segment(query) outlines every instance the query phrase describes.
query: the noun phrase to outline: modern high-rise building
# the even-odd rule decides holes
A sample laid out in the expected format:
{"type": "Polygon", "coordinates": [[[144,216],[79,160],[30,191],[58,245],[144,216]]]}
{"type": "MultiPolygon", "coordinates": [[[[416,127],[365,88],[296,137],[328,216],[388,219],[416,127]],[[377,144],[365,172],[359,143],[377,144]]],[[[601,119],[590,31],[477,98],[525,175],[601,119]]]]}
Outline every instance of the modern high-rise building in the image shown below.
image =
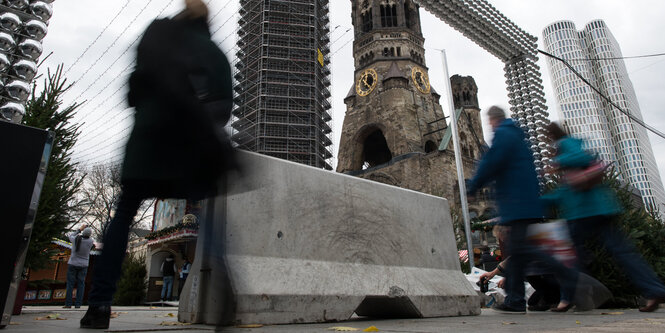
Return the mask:
{"type": "MultiPolygon", "coordinates": [[[[618,110],[596,93],[559,60],[548,58],[548,64],[560,116],[570,134],[586,140],[586,148],[599,154],[602,159],[615,162],[621,178],[640,190],[644,204],[664,208],[665,193],[646,129],[618,110]]],[[[546,51],[567,61],[585,78],[623,110],[641,120],[642,116],[633,86],[629,78],[618,43],[603,20],[594,20],[587,24],[583,30],[577,31],[575,25],[569,21],[560,21],[549,25],[543,30],[544,43],[546,51]]]]}
{"type": "Polygon", "coordinates": [[[239,36],[236,71],[236,106],[233,112],[235,118],[232,125],[234,131],[232,138],[239,148],[321,168],[332,170],[329,160],[332,156],[329,148],[332,143],[330,121],[330,89],[329,49],[330,37],[328,0],[304,0],[296,1],[274,0],[240,0],[239,36]]]}

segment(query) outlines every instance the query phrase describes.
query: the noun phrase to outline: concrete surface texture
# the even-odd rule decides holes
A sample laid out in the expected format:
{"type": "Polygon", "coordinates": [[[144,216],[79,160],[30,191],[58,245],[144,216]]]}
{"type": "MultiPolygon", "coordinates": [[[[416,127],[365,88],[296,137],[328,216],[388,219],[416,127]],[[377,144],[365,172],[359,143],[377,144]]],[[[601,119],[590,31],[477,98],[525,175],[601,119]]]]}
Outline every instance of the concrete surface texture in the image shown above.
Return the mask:
{"type": "Polygon", "coordinates": [[[460,271],[448,204],[445,199],[252,153],[240,153],[247,166],[246,177],[228,179],[229,196],[219,196],[206,212],[215,218],[201,227],[196,259],[186,284],[180,306],[180,319],[187,322],[215,324],[242,323],[270,324],[315,322],[347,320],[354,314],[382,317],[425,317],[471,315],[479,315],[479,299],[460,271]]]}
{"type": "MultiPolygon", "coordinates": [[[[530,312],[525,315],[503,314],[484,308],[480,316],[380,320],[356,319],[345,322],[333,323],[276,325],[256,325],[221,327],[185,324],[177,322],[175,308],[125,307],[114,307],[113,312],[118,316],[111,319],[110,332],[205,332],[301,333],[336,332],[333,328],[346,329],[353,329],[359,333],[373,325],[381,332],[422,333],[455,332],[489,332],[493,333],[514,332],[582,332],[586,333],[617,332],[629,333],[638,332],[665,332],[665,307],[653,313],[640,313],[636,309],[598,310],[583,312],[554,313],[550,312],[530,312]]],[[[21,315],[12,317],[11,322],[3,331],[9,333],[68,333],[81,331],[97,332],[93,330],[79,330],[79,321],[85,312],[86,306],[81,309],[63,309],[59,307],[26,307],[21,315]],[[61,319],[43,319],[49,315],[61,319]]]]}

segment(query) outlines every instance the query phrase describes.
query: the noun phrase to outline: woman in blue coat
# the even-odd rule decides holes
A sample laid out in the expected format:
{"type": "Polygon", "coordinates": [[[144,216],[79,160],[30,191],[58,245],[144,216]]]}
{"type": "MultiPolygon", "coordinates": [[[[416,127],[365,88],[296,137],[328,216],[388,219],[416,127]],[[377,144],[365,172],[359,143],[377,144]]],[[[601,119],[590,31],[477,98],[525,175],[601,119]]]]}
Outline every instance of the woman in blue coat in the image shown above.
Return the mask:
{"type": "MultiPolygon", "coordinates": [[[[614,220],[621,211],[619,203],[613,191],[605,185],[600,184],[586,190],[573,189],[570,185],[563,183],[556,189],[542,198],[546,203],[557,207],[561,216],[568,220],[571,236],[575,245],[580,263],[586,262],[586,252],[584,248],[586,241],[595,238],[600,242],[622,268],[631,281],[640,291],[647,300],[646,306],[639,309],[643,312],[651,312],[656,310],[660,303],[665,302],[665,287],[651,268],[637,252],[634,246],[626,237],[614,220]]],[[[582,147],[583,141],[569,136],[565,132],[556,122],[547,126],[548,136],[556,144],[557,152],[552,162],[563,172],[574,169],[586,168],[595,160],[594,156],[585,151],[582,147]]]]}

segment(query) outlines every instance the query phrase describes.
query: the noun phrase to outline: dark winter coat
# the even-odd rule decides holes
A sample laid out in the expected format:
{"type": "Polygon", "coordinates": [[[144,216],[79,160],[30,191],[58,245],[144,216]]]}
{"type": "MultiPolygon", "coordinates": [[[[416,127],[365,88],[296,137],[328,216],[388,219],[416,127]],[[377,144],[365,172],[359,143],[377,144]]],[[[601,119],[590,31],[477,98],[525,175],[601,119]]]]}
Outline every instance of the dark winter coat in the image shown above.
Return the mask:
{"type": "Polygon", "coordinates": [[[533,160],[532,153],[526,144],[524,132],[510,119],[505,119],[495,131],[492,145],[482,158],[480,162],[474,177],[470,180],[467,193],[472,195],[479,189],[492,181],[496,181],[496,200],[501,220],[500,224],[506,224],[511,221],[526,219],[543,218],[542,204],[539,198],[539,186],[533,160]]]}
{"type": "Polygon", "coordinates": [[[230,65],[221,50],[212,42],[205,19],[160,19],[151,23],[138,46],[136,67],[130,78],[129,103],[136,110],[134,127],[128,140],[121,178],[123,185],[139,184],[147,196],[196,199],[215,194],[217,180],[222,173],[235,165],[232,148],[222,126],[229,120],[232,103],[232,85],[230,65]]]}

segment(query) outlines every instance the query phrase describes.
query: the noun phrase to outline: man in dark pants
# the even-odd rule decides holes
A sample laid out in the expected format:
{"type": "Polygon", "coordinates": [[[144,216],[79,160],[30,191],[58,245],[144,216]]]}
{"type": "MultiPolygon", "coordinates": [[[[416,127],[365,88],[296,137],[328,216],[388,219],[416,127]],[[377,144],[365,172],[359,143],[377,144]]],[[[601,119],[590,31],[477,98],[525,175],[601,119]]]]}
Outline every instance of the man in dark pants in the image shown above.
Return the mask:
{"type": "Polygon", "coordinates": [[[494,134],[491,148],[485,153],[474,176],[468,184],[467,193],[470,197],[484,185],[496,180],[496,200],[500,217],[500,224],[512,227],[507,246],[511,257],[506,270],[506,289],[507,296],[503,304],[495,305],[495,310],[514,313],[526,313],[526,306],[524,284],[524,271],[528,263],[537,260],[551,266],[561,285],[561,302],[568,306],[572,304],[578,272],[567,268],[551,257],[545,254],[527,242],[527,229],[530,224],[542,221],[543,209],[539,196],[540,192],[532,154],[526,143],[524,132],[510,119],[506,119],[505,113],[501,108],[493,106],[487,112],[494,134]]]}
{"type": "Polygon", "coordinates": [[[88,300],[90,306],[80,323],[82,328],[104,329],[109,327],[112,300],[121,271],[121,266],[126,250],[129,227],[143,199],[155,197],[199,200],[217,194],[218,179],[227,171],[236,168],[232,147],[223,129],[231,114],[233,96],[230,66],[224,54],[211,39],[207,21],[208,11],[202,0],[185,0],[186,9],[173,18],[155,20],[147,28],[137,48],[136,67],[129,80],[128,103],[135,108],[135,122],[126,147],[121,176],[122,191],[115,214],[103,239],[103,252],[93,271],[92,288],[88,300]]]}

